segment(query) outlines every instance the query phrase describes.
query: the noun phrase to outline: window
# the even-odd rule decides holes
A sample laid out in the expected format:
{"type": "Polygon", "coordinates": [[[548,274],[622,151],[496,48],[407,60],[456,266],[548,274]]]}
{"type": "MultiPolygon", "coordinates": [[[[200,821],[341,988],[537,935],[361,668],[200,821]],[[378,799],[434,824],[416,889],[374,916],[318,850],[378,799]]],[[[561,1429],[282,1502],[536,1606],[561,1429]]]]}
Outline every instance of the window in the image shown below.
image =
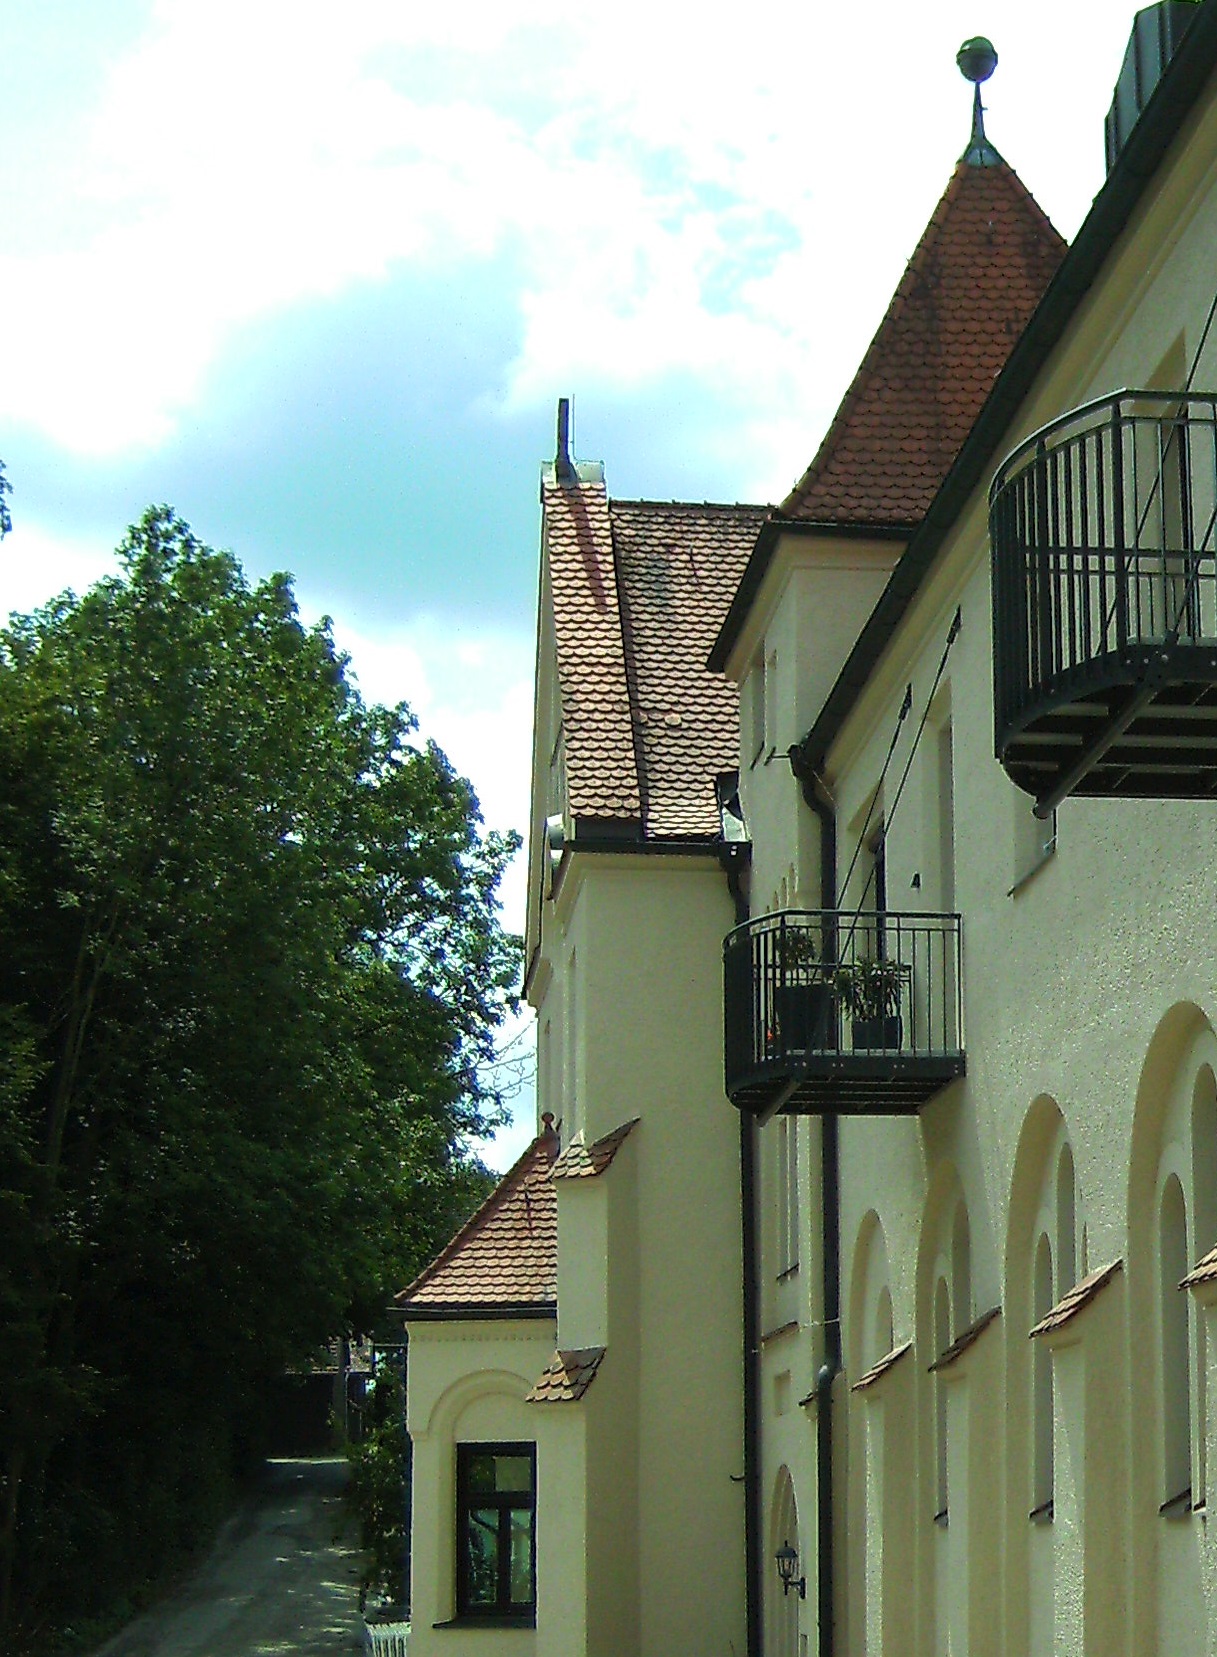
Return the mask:
{"type": "Polygon", "coordinates": [[[1188,1268],[1186,1204],[1179,1179],[1173,1172],[1165,1182],[1159,1208],[1160,1332],[1160,1360],[1163,1416],[1163,1511],[1190,1511],[1192,1496],[1188,1300],[1178,1287],[1188,1268]]]}
{"type": "Polygon", "coordinates": [[[799,1217],[797,1117],[780,1116],[777,1121],[776,1162],[776,1179],[778,1203],[777,1222],[777,1273],[780,1278],[797,1271],[799,1264],[799,1217]]]}
{"type": "MultiPolygon", "coordinates": [[[[1046,1522],[1053,1517],[1055,1476],[1054,1459],[1054,1381],[1051,1352],[1043,1340],[1037,1339],[1032,1356],[1033,1374],[1033,1505],[1030,1515],[1033,1521],[1046,1522]]],[[[1040,1233],[1034,1263],[1033,1294],[1033,1317],[1037,1323],[1048,1314],[1054,1303],[1053,1268],[1051,1245],[1047,1234],[1040,1233]]]]}
{"type": "Polygon", "coordinates": [[[751,764],[756,765],[764,752],[766,729],[766,662],[763,649],[755,660],[750,677],[751,725],[752,751],[751,764]]]}
{"type": "Polygon", "coordinates": [[[535,1618],[535,1446],[531,1444],[466,1444],[457,1444],[457,1610],[459,1616],[507,1618],[530,1624],[535,1618]]]}
{"type": "Polygon", "coordinates": [[[953,735],[952,723],[949,718],[939,725],[937,732],[937,820],[939,885],[939,907],[944,911],[954,911],[955,905],[955,837],[953,735]]]}

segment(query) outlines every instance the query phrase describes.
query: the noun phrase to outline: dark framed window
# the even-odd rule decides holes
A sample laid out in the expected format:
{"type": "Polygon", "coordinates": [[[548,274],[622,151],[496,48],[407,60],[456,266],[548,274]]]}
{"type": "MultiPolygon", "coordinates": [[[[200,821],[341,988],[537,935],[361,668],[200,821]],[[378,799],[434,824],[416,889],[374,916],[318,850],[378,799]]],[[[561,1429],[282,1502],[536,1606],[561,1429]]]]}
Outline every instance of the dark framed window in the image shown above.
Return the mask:
{"type": "Polygon", "coordinates": [[[535,1620],[536,1578],[535,1553],[536,1472],[535,1444],[528,1443],[463,1443],[457,1445],[457,1612],[460,1617],[505,1618],[531,1624],[535,1620]]]}

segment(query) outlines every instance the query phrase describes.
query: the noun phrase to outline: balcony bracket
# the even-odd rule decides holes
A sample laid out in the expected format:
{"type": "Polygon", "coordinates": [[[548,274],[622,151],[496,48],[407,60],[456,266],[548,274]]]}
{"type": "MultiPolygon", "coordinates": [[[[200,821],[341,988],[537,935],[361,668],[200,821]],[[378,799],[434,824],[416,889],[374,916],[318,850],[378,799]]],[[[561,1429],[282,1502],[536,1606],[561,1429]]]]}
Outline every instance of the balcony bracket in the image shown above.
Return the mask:
{"type": "Polygon", "coordinates": [[[1123,698],[1109,719],[1086,745],[1081,755],[1034,804],[1033,813],[1039,820],[1047,820],[1065,799],[1072,794],[1158,693],[1167,675],[1163,659],[1159,657],[1137,686],[1123,698]]]}
{"type": "Polygon", "coordinates": [[[798,1089],[801,1077],[796,1073],[756,1115],[757,1126],[763,1127],[784,1110],[798,1089]]]}

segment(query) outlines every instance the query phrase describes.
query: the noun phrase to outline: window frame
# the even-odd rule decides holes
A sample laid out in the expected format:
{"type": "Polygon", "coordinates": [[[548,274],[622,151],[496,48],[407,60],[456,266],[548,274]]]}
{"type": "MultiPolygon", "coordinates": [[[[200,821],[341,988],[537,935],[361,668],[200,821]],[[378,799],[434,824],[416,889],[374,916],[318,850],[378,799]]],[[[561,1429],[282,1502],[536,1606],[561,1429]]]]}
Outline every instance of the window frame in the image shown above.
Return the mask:
{"type": "Polygon", "coordinates": [[[458,1619],[480,1622],[490,1621],[521,1626],[536,1626],[536,1526],[537,1490],[535,1442],[467,1441],[456,1443],[456,1610],[458,1619]],[[496,1541],[496,1599],[494,1605],[473,1604],[471,1594],[468,1516],[475,1509],[489,1509],[498,1511],[498,1531],[496,1541]],[[471,1462],[475,1457],[488,1455],[527,1459],[530,1467],[530,1489],[486,1492],[470,1489],[471,1462]],[[530,1515],[530,1599],[523,1604],[510,1601],[510,1513],[526,1507],[530,1515]]]}

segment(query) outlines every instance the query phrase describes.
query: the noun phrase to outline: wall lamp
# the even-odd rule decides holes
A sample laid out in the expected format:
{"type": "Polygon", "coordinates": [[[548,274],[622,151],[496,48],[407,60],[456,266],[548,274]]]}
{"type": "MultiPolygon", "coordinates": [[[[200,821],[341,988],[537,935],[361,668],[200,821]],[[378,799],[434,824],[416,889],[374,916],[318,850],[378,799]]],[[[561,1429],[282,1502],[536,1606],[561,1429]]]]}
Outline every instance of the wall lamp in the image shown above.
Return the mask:
{"type": "Polygon", "coordinates": [[[806,1591],[805,1575],[796,1579],[794,1574],[798,1564],[798,1554],[787,1540],[776,1552],[776,1560],[779,1577],[782,1583],[784,1597],[793,1589],[797,1589],[800,1599],[805,1599],[806,1591]]]}

